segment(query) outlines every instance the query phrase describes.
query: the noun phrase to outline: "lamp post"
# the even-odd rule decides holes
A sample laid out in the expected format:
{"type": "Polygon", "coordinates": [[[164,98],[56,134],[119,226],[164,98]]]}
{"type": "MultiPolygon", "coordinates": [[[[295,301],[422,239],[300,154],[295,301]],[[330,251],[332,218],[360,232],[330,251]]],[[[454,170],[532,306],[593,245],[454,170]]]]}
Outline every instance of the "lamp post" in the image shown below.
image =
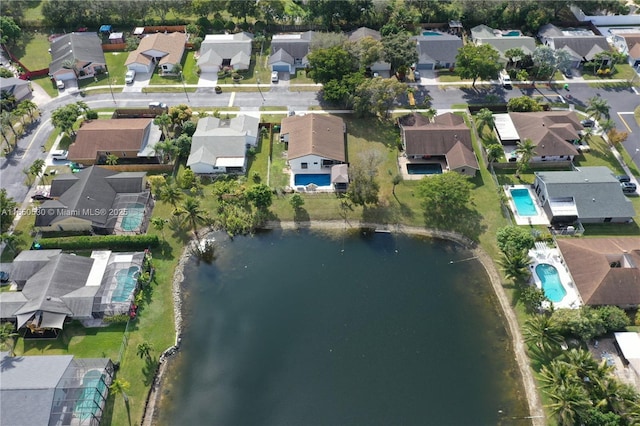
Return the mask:
{"type": "Polygon", "coordinates": [[[260,85],[260,80],[261,79],[257,78],[257,87],[260,94],[262,98],[263,102],[265,102],[265,99],[263,93],[261,92],[260,85]]]}
{"type": "Polygon", "coordinates": [[[180,72],[180,76],[182,83],[184,92],[188,102],[190,102],[190,101],[184,80],[183,76],[183,72],[181,70],[180,72]]]}
{"type": "Polygon", "coordinates": [[[116,102],[112,87],[111,83],[111,79],[108,70],[106,73],[112,99],[114,103],[115,105],[116,103],[116,102]]]}

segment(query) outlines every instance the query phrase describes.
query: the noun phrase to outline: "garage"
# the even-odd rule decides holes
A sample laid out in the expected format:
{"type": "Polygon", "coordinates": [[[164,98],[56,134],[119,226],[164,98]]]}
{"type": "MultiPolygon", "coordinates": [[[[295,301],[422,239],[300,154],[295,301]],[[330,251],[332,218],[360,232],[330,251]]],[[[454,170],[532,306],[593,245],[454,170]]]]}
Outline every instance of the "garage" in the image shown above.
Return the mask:
{"type": "Polygon", "coordinates": [[[131,51],[125,63],[128,70],[132,70],[138,73],[148,73],[154,70],[155,66],[155,63],[153,59],[144,55],[143,55],[136,51],[131,51]]]}
{"type": "Polygon", "coordinates": [[[434,68],[434,63],[421,63],[423,64],[418,64],[417,68],[421,70],[433,70],[434,68]]]}
{"type": "Polygon", "coordinates": [[[74,80],[77,78],[75,73],[71,70],[61,70],[53,74],[53,76],[56,80],[63,81],[74,80]]]}

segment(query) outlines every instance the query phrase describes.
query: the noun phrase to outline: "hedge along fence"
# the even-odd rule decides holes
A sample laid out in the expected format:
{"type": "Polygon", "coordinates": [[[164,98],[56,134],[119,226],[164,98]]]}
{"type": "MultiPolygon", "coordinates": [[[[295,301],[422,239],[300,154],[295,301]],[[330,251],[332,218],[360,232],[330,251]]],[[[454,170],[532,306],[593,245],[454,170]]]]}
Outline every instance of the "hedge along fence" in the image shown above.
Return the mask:
{"type": "Polygon", "coordinates": [[[143,250],[149,248],[158,246],[160,242],[157,235],[110,235],[100,236],[94,235],[92,236],[88,235],[68,237],[48,238],[41,238],[38,242],[41,249],[46,249],[79,250],[108,249],[113,250],[143,250]]]}

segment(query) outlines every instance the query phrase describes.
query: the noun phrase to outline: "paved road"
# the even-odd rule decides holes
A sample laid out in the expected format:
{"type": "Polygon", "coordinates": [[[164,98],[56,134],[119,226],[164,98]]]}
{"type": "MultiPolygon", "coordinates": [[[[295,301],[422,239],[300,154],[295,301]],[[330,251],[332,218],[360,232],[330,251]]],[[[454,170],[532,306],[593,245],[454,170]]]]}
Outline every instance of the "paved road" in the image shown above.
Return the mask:
{"type": "MultiPolygon", "coordinates": [[[[186,103],[194,107],[207,107],[211,109],[234,106],[246,111],[258,111],[261,106],[278,106],[285,110],[289,109],[306,111],[310,106],[321,106],[321,100],[318,92],[302,90],[298,91],[295,86],[284,87],[273,85],[270,91],[254,92],[231,92],[232,88],[224,88],[223,94],[215,94],[214,88],[200,88],[194,93],[188,93],[189,102],[185,93],[114,93],[114,99],[109,93],[93,95],[89,91],[86,98],[77,93],[56,98],[41,107],[42,115],[37,127],[33,127],[18,143],[18,149],[6,158],[0,159],[0,183],[15,200],[24,200],[29,190],[24,184],[26,176],[22,171],[27,168],[38,158],[46,158],[46,154],[41,149],[53,128],[50,122],[51,111],[65,104],[82,100],[93,108],[147,106],[149,102],[160,100],[170,105],[186,103]]],[[[503,101],[525,94],[530,96],[541,95],[553,100],[571,95],[570,101],[578,105],[586,105],[588,98],[598,94],[607,100],[611,106],[612,119],[616,121],[619,130],[631,130],[624,147],[633,155],[634,162],[640,167],[640,128],[631,115],[619,114],[633,111],[640,103],[640,96],[630,89],[614,87],[603,89],[593,89],[585,83],[572,83],[570,91],[549,89],[544,86],[540,86],[534,89],[517,89],[507,90],[498,85],[494,85],[489,88],[483,86],[477,89],[447,85],[416,86],[415,100],[421,105],[427,95],[432,98],[431,104],[438,109],[449,109],[452,104],[468,103],[472,104],[485,102],[488,95],[496,96],[496,100],[503,101]]]]}

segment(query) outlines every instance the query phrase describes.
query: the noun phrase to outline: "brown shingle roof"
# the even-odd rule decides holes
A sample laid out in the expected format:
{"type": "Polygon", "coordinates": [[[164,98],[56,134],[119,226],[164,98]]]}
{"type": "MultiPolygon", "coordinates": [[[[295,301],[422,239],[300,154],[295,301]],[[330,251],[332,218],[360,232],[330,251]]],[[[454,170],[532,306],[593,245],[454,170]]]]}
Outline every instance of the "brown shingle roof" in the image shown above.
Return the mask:
{"type": "Polygon", "coordinates": [[[569,269],[584,303],[588,305],[614,305],[623,306],[640,304],[640,239],[636,237],[624,238],[617,238],[563,239],[557,239],[558,246],[569,269]],[[621,267],[610,267],[618,261],[621,267]]]}
{"type": "Polygon", "coordinates": [[[434,118],[434,122],[430,123],[425,117],[418,114],[403,117],[399,120],[405,143],[406,154],[410,156],[430,156],[445,155],[451,169],[463,166],[469,166],[479,169],[478,163],[473,151],[470,129],[466,125],[463,118],[453,113],[446,113],[434,118]]]}
{"type": "Polygon", "coordinates": [[[289,134],[288,153],[288,159],[293,159],[312,154],[325,158],[344,162],[346,160],[344,134],[344,123],[342,119],[334,116],[317,114],[309,114],[302,116],[294,116],[288,117],[282,120],[281,134],[289,134]]]}
{"type": "Polygon", "coordinates": [[[145,37],[141,40],[137,49],[135,50],[143,53],[153,49],[167,54],[160,59],[159,64],[161,65],[166,63],[171,64],[177,64],[181,62],[187,39],[186,33],[175,32],[170,34],[157,33],[145,37]]]}
{"type": "Polygon", "coordinates": [[[96,120],[85,122],[77,132],[76,140],[69,148],[67,157],[71,160],[78,160],[95,159],[99,151],[113,151],[117,154],[120,151],[130,151],[139,150],[144,140],[145,133],[147,132],[152,122],[152,119],[111,119],[109,120],[96,120]]]}
{"type": "Polygon", "coordinates": [[[510,112],[509,115],[514,125],[521,140],[530,139],[536,147],[535,152],[535,156],[545,156],[578,155],[577,149],[567,140],[576,140],[580,138],[578,131],[583,129],[575,112],[569,111],[545,111],[543,112],[510,112]]]}

